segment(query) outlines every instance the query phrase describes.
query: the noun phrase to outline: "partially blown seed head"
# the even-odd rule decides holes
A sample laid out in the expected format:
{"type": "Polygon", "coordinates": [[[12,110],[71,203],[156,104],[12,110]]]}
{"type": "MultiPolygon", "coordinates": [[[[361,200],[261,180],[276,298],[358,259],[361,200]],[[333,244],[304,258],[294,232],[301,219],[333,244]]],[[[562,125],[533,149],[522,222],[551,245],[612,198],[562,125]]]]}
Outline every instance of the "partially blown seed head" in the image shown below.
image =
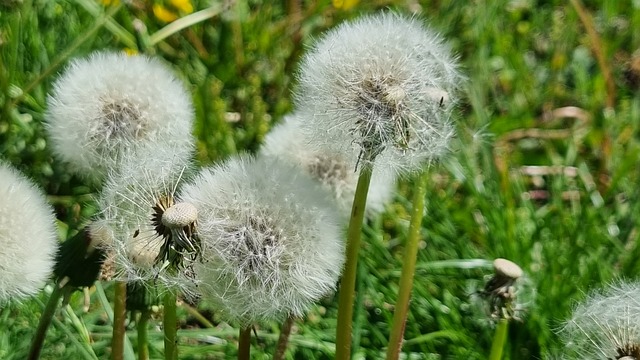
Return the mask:
{"type": "Polygon", "coordinates": [[[13,299],[19,299],[35,294],[45,283],[52,271],[58,246],[56,235],[55,222],[52,209],[46,202],[42,191],[35,186],[24,176],[7,164],[0,163],[0,220],[0,303],[13,299]]]}
{"type": "Polygon", "coordinates": [[[200,283],[199,290],[205,300],[210,301],[228,320],[245,325],[272,319],[281,319],[289,315],[300,316],[316,301],[334,289],[344,260],[340,228],[334,215],[335,211],[322,192],[314,183],[295,168],[279,162],[264,158],[256,160],[243,157],[232,159],[221,165],[203,170],[195,180],[184,187],[180,197],[198,208],[198,235],[202,242],[203,262],[195,265],[195,273],[200,283]]]}
{"type": "Polygon", "coordinates": [[[184,278],[176,273],[189,268],[191,262],[199,257],[199,248],[195,234],[195,228],[197,213],[193,205],[176,200],[175,193],[186,169],[184,165],[171,160],[171,154],[156,153],[151,156],[144,156],[124,164],[120,170],[109,176],[99,200],[102,211],[101,218],[109,226],[114,238],[112,248],[116,265],[122,270],[115,276],[121,280],[134,281],[157,280],[167,286],[185,288],[184,278]],[[169,267],[176,271],[165,271],[169,267]]]}

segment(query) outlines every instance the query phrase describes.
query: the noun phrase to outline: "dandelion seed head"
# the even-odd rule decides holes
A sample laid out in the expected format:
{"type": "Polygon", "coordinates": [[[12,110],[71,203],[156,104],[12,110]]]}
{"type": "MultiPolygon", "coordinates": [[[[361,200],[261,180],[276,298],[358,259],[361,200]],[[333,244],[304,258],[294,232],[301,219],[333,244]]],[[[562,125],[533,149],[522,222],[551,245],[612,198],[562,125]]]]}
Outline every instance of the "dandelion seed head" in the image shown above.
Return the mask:
{"type": "Polygon", "coordinates": [[[83,176],[101,180],[125,158],[134,156],[143,148],[165,146],[173,149],[173,156],[188,159],[193,149],[191,130],[193,111],[189,96],[184,87],[166,66],[159,61],[145,56],[128,56],[123,53],[95,52],[87,58],[73,61],[60,78],[56,81],[51,95],[48,99],[48,108],[46,116],[48,134],[55,154],[83,176]]]}
{"type": "Polygon", "coordinates": [[[602,290],[593,292],[582,302],[575,306],[570,318],[559,331],[561,337],[565,343],[567,354],[575,358],[586,359],[640,359],[640,299],[640,285],[636,283],[624,282],[618,282],[602,290]]]}
{"type": "Polygon", "coordinates": [[[334,207],[313,181],[291,166],[273,159],[240,157],[203,171],[192,183],[185,185],[180,195],[181,199],[194,205],[198,210],[198,235],[202,243],[203,262],[193,266],[199,282],[199,293],[230,321],[246,325],[267,320],[281,319],[289,315],[300,316],[316,301],[334,289],[344,261],[344,251],[334,207]]]}
{"type": "Polygon", "coordinates": [[[458,88],[462,80],[457,68],[457,63],[440,37],[414,19],[391,13],[364,17],[339,26],[322,37],[303,59],[299,74],[299,86],[295,95],[297,108],[308,115],[302,125],[311,140],[324,147],[332,148],[356,158],[360,166],[371,166],[375,161],[401,172],[416,170],[445,153],[454,129],[450,121],[458,88]]]}
{"type": "Polygon", "coordinates": [[[110,248],[113,252],[116,266],[120,270],[114,277],[126,281],[154,281],[171,288],[185,289],[192,284],[184,284],[187,279],[172,271],[166,271],[168,265],[180,271],[190,266],[190,262],[196,259],[196,249],[186,249],[178,245],[193,241],[194,222],[188,222],[196,215],[188,213],[190,207],[176,199],[176,192],[179,184],[188,169],[185,164],[172,158],[171,153],[159,153],[155,151],[124,163],[121,169],[109,175],[99,200],[99,204],[102,211],[100,216],[108,225],[115,241],[110,248]],[[164,216],[170,208],[169,215],[164,216]]]}
{"type": "Polygon", "coordinates": [[[13,299],[20,299],[35,294],[44,284],[51,274],[58,245],[55,221],[52,209],[46,202],[43,192],[23,175],[9,165],[0,163],[0,226],[0,303],[13,299]]]}
{"type": "MultiPolygon", "coordinates": [[[[282,123],[273,128],[267,135],[263,146],[260,151],[261,155],[275,158],[301,168],[325,189],[337,203],[338,207],[344,216],[349,216],[358,180],[358,174],[356,170],[356,161],[352,158],[347,157],[342,153],[325,148],[314,146],[313,142],[308,140],[301,128],[303,114],[295,113],[285,117],[282,123]]],[[[395,188],[395,173],[381,167],[375,167],[367,198],[367,215],[374,215],[384,210],[384,206],[392,199],[395,188]]]]}

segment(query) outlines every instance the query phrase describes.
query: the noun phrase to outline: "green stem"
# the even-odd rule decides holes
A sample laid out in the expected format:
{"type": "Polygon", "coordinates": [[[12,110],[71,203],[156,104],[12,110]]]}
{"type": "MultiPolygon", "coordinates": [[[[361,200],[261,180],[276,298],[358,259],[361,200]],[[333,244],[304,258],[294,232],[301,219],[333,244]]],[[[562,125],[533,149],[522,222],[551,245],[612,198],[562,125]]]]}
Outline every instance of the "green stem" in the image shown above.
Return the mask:
{"type": "Polygon", "coordinates": [[[164,317],[163,322],[164,334],[164,338],[165,360],[178,360],[177,337],[177,315],[176,294],[168,290],[164,297],[164,317]]]}
{"type": "Polygon", "coordinates": [[[137,341],[138,357],[139,360],[149,360],[148,335],[148,324],[151,314],[150,310],[143,310],[140,314],[139,318],[137,322],[137,333],[138,337],[137,341]]]}
{"type": "Polygon", "coordinates": [[[248,326],[248,327],[244,329],[240,329],[239,333],[238,356],[238,360],[250,360],[250,354],[251,336],[252,326],[248,326]]]}
{"type": "Polygon", "coordinates": [[[408,236],[403,259],[403,263],[399,286],[399,292],[395,307],[394,315],[392,324],[386,358],[388,360],[394,360],[398,359],[401,350],[411,294],[412,290],[415,271],[422,224],[423,213],[427,183],[427,178],[426,173],[421,175],[413,195],[413,205],[408,236]]]}
{"type": "Polygon", "coordinates": [[[294,321],[294,316],[289,316],[285,321],[282,326],[276,347],[276,351],[274,355],[273,360],[283,360],[285,356],[290,335],[294,321]]]}
{"type": "Polygon", "coordinates": [[[32,341],[30,352],[28,358],[30,360],[35,360],[39,358],[46,335],[47,330],[51,322],[59,303],[59,301],[63,294],[63,289],[56,283],[52,292],[42,315],[41,314],[35,336],[32,341]]]}
{"type": "Polygon", "coordinates": [[[336,339],[336,360],[346,360],[350,359],[351,351],[351,340],[354,292],[357,269],[358,254],[360,246],[362,225],[364,217],[368,190],[371,179],[372,167],[366,166],[361,169],[355,193],[347,235],[346,262],[340,285],[338,316],[336,339]]]}
{"type": "Polygon", "coordinates": [[[124,360],[124,341],[126,329],[125,327],[126,317],[126,282],[117,281],[114,285],[115,286],[114,303],[114,314],[112,334],[111,351],[111,360],[124,360]]]}
{"type": "Polygon", "coordinates": [[[508,325],[508,319],[500,319],[497,325],[491,348],[491,352],[489,356],[489,360],[500,360],[502,357],[505,342],[506,344],[508,325]]]}

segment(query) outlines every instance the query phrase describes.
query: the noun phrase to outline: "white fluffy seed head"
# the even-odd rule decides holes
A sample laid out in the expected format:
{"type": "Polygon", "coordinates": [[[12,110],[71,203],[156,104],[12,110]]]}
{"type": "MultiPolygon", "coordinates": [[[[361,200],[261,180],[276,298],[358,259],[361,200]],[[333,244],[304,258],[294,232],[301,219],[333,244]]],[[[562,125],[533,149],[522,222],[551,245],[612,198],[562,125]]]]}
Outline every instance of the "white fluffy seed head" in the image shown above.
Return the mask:
{"type": "Polygon", "coordinates": [[[334,289],[344,261],[344,249],[335,209],[315,183],[294,167],[272,159],[239,157],[213,168],[204,169],[196,179],[183,187],[180,197],[198,208],[198,235],[202,242],[203,263],[195,263],[194,269],[200,284],[197,291],[224,315],[226,320],[246,325],[289,316],[302,316],[313,303],[334,289]]]}
{"type": "MultiPolygon", "coordinates": [[[[263,146],[260,151],[261,155],[272,157],[298,167],[322,185],[337,203],[343,215],[348,216],[350,213],[358,178],[355,159],[343,156],[344,154],[330,149],[317,147],[305,135],[301,128],[302,119],[305,115],[298,112],[285,117],[282,123],[273,128],[267,135],[263,146]]],[[[381,167],[375,167],[367,198],[367,213],[371,216],[384,210],[384,206],[392,199],[395,188],[395,173],[381,167]]]]}
{"type": "Polygon", "coordinates": [[[567,358],[584,359],[618,359],[629,357],[636,359],[640,358],[640,283],[619,282],[611,285],[606,289],[590,293],[586,299],[575,307],[570,318],[560,331],[560,337],[565,341],[567,358]]]}
{"type": "Polygon", "coordinates": [[[462,80],[457,69],[457,64],[440,37],[422,25],[418,20],[391,13],[363,17],[350,23],[345,23],[328,32],[303,58],[298,76],[299,86],[295,95],[297,108],[307,114],[302,125],[311,140],[319,146],[330,148],[358,160],[360,166],[371,166],[374,162],[401,172],[416,170],[445,153],[453,131],[450,120],[457,92],[462,80]]]}
{"type": "Polygon", "coordinates": [[[141,148],[153,148],[161,146],[171,148],[174,157],[189,158],[194,147],[191,134],[193,111],[190,98],[184,87],[168,68],[157,60],[144,56],[129,56],[123,53],[95,52],[87,58],[73,61],[60,78],[55,82],[53,91],[48,100],[48,110],[46,115],[47,129],[55,154],[83,176],[101,180],[125,158],[135,156],[141,148]]]}
{"type": "Polygon", "coordinates": [[[189,225],[194,223],[197,219],[197,210],[192,204],[184,202],[176,203],[168,208],[162,215],[162,219],[161,220],[164,225],[170,228],[182,228],[189,225]]]}
{"type": "Polygon", "coordinates": [[[173,158],[170,152],[165,153],[154,151],[140,156],[124,163],[119,171],[110,174],[99,197],[100,217],[112,232],[114,241],[110,248],[114,255],[115,264],[117,269],[116,279],[126,281],[152,281],[170,288],[186,289],[185,278],[162,270],[162,261],[156,261],[168,233],[158,233],[162,226],[163,212],[176,205],[175,192],[189,166],[173,158]]]}
{"type": "Polygon", "coordinates": [[[0,218],[0,303],[13,299],[20,299],[36,293],[44,284],[51,273],[58,246],[56,234],[55,221],[51,207],[45,201],[44,194],[25,177],[9,165],[0,163],[0,218]]]}

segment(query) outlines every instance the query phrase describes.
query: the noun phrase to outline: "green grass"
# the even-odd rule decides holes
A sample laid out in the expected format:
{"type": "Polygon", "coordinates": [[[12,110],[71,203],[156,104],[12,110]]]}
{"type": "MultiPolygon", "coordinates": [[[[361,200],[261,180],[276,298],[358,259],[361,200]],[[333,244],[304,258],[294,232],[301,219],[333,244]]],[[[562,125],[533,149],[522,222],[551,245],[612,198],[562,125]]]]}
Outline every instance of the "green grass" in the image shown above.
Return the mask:
{"type": "MultiPolygon", "coordinates": [[[[299,25],[283,4],[266,5],[259,1],[238,1],[236,6],[220,16],[191,27],[146,50],[168,61],[189,85],[196,108],[197,161],[204,166],[239,152],[257,150],[268,130],[290,110],[297,60],[315,36],[343,20],[388,7],[406,12],[419,7],[430,25],[444,34],[459,55],[467,80],[457,122],[458,136],[448,159],[430,169],[427,196],[427,213],[423,221],[424,248],[420,250],[413,296],[405,335],[407,356],[418,359],[486,359],[494,329],[471,295],[482,288],[491,268],[453,260],[509,258],[522,266],[535,293],[524,321],[510,324],[506,359],[535,359],[561,348],[554,331],[588,290],[620,277],[634,279],[640,271],[638,236],[640,205],[640,89],[638,69],[630,71],[629,60],[640,47],[640,9],[635,2],[589,1],[585,5],[602,40],[602,51],[613,76],[616,94],[609,94],[589,36],[574,7],[565,1],[497,1],[492,2],[368,1],[348,12],[333,9],[329,1],[304,1],[299,25]],[[552,117],[553,110],[569,106],[577,107],[584,119],[552,117]],[[524,174],[531,165],[559,171],[537,176],[524,174]],[[239,113],[240,122],[228,122],[229,113],[239,113]],[[613,99],[613,107],[605,110],[608,96],[613,99]]],[[[21,5],[0,5],[0,157],[18,167],[45,188],[65,229],[75,230],[96,211],[90,195],[95,191],[53,159],[42,129],[47,95],[53,80],[69,58],[60,58],[79,37],[84,36],[100,16],[91,0],[63,1],[24,0],[21,5]]],[[[391,322],[411,204],[412,179],[404,179],[393,204],[382,215],[366,223],[358,272],[354,340],[363,358],[382,358],[391,322]]],[[[43,358],[108,359],[111,327],[94,289],[90,311],[83,314],[81,293],[74,295],[68,312],[61,310],[47,336],[43,358]]],[[[207,330],[181,307],[178,313],[183,322],[179,334],[181,359],[220,359],[235,356],[237,331],[219,322],[214,313],[203,307],[199,310],[217,326],[207,330]]],[[[289,359],[331,359],[335,331],[337,298],[328,298],[298,324],[290,344],[289,359]]],[[[142,19],[151,35],[165,25],[154,17],[149,7],[125,6],[114,15],[111,25],[100,27],[70,52],[70,57],[83,56],[94,50],[130,48],[135,35],[131,20],[142,19]]],[[[0,310],[0,359],[24,359],[46,295],[8,306],[0,310]]],[[[260,327],[253,352],[257,359],[268,358],[275,348],[279,326],[260,327]]],[[[151,358],[162,357],[162,336],[157,319],[151,319],[150,348],[151,358]]],[[[127,332],[133,345],[136,341],[136,330],[131,326],[127,332]]],[[[196,10],[204,8],[208,1],[195,2],[196,10]]],[[[111,285],[104,283],[109,298],[111,285]]]]}

